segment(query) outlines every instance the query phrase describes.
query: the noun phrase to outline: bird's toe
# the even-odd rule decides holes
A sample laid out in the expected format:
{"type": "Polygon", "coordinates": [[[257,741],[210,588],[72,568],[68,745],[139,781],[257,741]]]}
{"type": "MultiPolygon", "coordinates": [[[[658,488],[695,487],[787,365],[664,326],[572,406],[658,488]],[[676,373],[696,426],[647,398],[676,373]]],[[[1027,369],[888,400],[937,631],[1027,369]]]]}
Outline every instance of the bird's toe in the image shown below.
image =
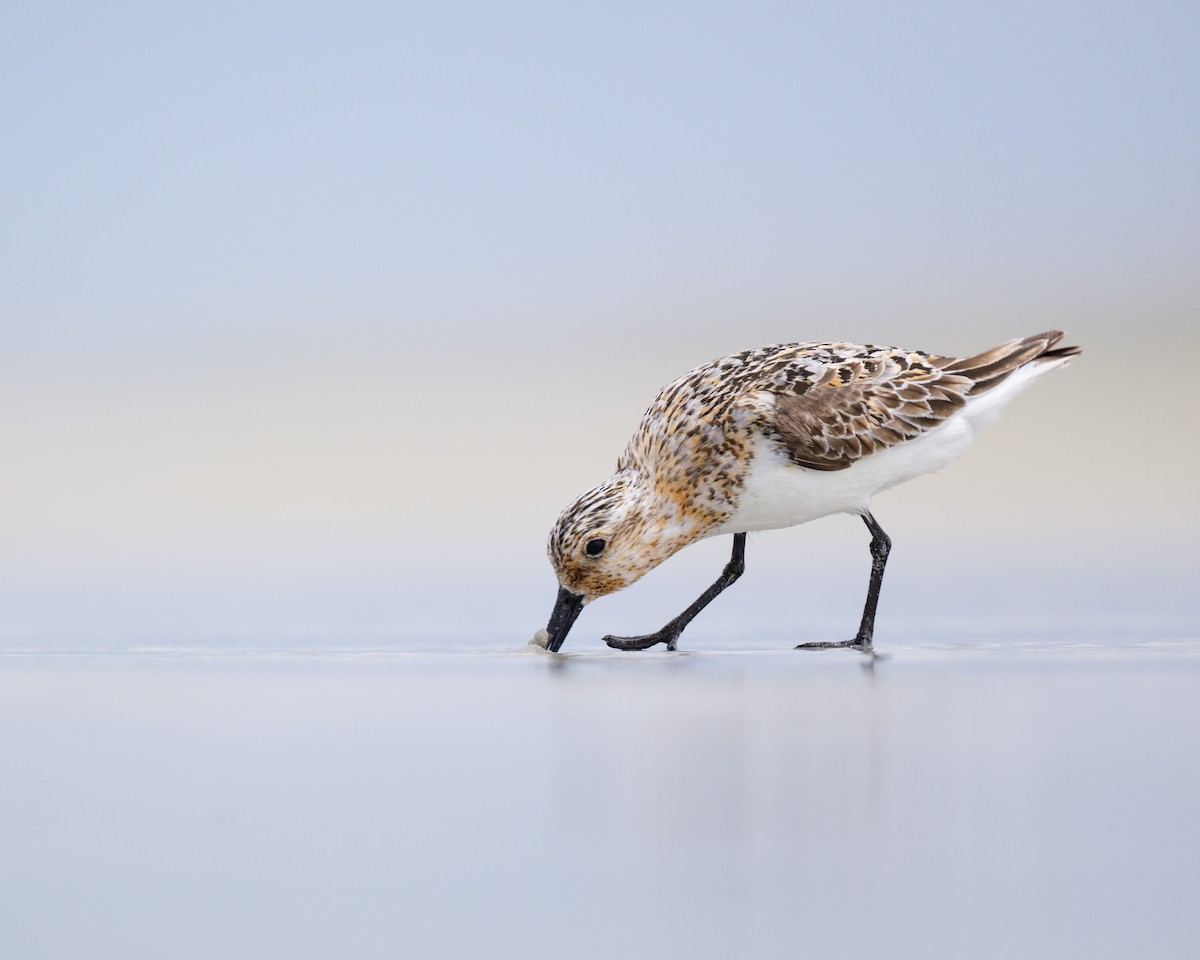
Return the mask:
{"type": "Polygon", "coordinates": [[[675,650],[677,636],[674,635],[658,633],[632,637],[621,637],[606,635],[603,639],[610,648],[627,651],[635,651],[648,649],[660,643],[665,644],[668,650],[675,650]]]}

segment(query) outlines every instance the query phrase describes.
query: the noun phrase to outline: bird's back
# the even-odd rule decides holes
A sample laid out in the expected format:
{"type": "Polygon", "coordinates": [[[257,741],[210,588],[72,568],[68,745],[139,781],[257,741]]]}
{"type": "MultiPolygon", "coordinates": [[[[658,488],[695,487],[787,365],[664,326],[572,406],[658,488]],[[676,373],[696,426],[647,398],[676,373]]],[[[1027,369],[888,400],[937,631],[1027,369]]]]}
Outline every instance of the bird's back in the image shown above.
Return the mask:
{"type": "MultiPolygon", "coordinates": [[[[804,491],[847,491],[850,496],[817,496],[803,517],[860,508],[877,491],[939,468],[964,453],[975,431],[994,418],[1002,406],[1037,376],[1068,361],[1079,349],[1057,346],[1063,334],[1051,331],[1001,344],[974,356],[959,358],[887,347],[841,343],[794,343],[758,348],[724,357],[688,372],[663,388],[649,408],[618,466],[646,473],[661,495],[700,506],[714,521],[736,515],[746,487],[762,488],[751,474],[755,467],[771,466],[767,492],[776,487],[776,467],[786,463],[790,490],[777,493],[784,500],[803,499],[804,491]],[[812,474],[845,474],[839,480],[817,481],[812,474]]],[[[713,529],[729,529],[727,522],[718,522],[713,529]]]]}

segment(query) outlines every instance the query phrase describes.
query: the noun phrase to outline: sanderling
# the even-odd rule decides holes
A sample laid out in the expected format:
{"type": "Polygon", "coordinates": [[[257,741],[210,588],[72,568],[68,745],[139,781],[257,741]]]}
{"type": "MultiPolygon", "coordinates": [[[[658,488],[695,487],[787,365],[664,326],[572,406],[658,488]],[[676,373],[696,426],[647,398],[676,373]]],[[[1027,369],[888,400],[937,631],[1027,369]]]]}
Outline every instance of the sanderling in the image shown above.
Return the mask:
{"type": "Polygon", "coordinates": [[[797,647],[849,647],[870,652],[879,591],[891,542],[868,508],[873,495],[920,475],[936,471],[964,454],[979,429],[994,420],[1003,406],[1041,374],[1066,364],[1080,348],[1056,346],[1064,334],[1053,330],[1002,344],[970,358],[955,358],[893,348],[843,343],[803,343],[768,346],[724,357],[694,369],[664,387],[643,416],[612,477],[582,495],[562,512],[549,536],[548,550],[560,587],[547,629],[534,640],[557,652],[585,604],[629,585],[691,542],[722,534],[733,534],[732,556],[717,580],[683,612],[655,633],[634,637],[604,637],[609,647],[640,650],[661,643],[673,650],[683,629],[705,606],[743,574],[746,532],[792,526],[837,513],[860,514],[870,533],[871,574],[860,626],[854,640],[801,644],[797,647]]]}

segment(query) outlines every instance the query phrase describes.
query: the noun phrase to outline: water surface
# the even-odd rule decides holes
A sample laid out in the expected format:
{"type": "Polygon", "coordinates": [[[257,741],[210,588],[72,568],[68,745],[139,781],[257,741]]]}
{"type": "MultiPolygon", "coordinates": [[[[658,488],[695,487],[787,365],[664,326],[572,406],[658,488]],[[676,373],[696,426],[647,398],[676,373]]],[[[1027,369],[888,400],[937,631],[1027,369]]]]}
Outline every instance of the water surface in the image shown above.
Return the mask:
{"type": "Polygon", "coordinates": [[[595,649],[561,656],[530,652],[393,653],[385,650],[14,652],[0,654],[0,836],[1,955],[14,957],[643,956],[877,956],[881,952],[941,957],[1191,957],[1200,947],[1197,803],[1200,798],[1200,643],[1186,639],[1094,643],[1024,637],[990,641],[899,644],[873,663],[848,652],[757,651],[620,654],[595,649]]]}

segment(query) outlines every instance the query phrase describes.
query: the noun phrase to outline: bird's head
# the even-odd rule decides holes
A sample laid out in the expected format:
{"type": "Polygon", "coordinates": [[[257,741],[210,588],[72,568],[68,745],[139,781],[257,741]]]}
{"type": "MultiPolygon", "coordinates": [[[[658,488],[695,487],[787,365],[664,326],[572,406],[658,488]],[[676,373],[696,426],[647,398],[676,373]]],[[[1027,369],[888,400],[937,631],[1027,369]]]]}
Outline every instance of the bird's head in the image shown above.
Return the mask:
{"type": "Polygon", "coordinates": [[[628,586],[675,552],[679,547],[663,538],[665,523],[662,517],[653,516],[635,476],[619,473],[607,481],[582,495],[562,512],[550,533],[547,550],[559,584],[557,601],[548,627],[548,650],[557,651],[584,604],[628,586]]]}

